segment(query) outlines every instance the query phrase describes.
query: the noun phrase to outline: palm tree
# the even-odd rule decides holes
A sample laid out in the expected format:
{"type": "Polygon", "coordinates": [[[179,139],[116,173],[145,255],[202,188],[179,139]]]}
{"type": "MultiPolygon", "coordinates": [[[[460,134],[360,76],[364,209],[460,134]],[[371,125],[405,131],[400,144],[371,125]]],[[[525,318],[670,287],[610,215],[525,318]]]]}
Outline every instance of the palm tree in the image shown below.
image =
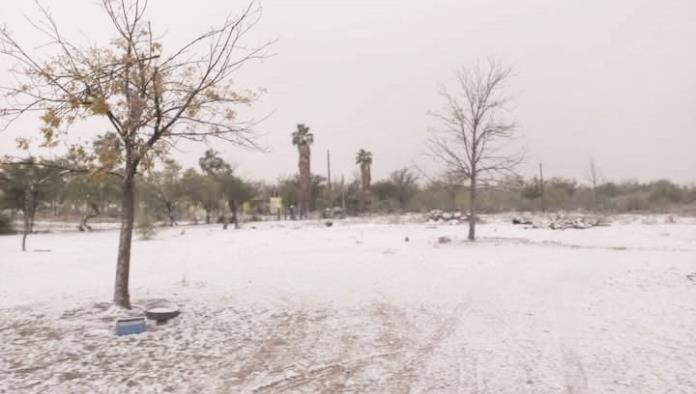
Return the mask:
{"type": "Polygon", "coordinates": [[[367,202],[371,180],[371,175],[372,153],[361,148],[356,155],[356,164],[360,165],[361,177],[361,201],[362,209],[365,209],[367,202]]]}
{"type": "Polygon", "coordinates": [[[298,147],[299,161],[299,168],[301,188],[300,205],[300,218],[305,218],[307,214],[308,203],[310,198],[311,179],[310,160],[311,153],[310,146],[313,142],[313,135],[305,124],[297,124],[297,130],[292,133],[292,144],[298,147]]]}

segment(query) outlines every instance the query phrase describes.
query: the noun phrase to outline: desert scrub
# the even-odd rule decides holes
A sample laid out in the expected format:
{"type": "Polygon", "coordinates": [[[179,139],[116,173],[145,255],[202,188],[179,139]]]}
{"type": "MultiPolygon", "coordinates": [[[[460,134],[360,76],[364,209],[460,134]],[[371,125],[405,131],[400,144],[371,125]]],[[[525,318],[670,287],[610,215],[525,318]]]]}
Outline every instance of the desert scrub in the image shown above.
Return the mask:
{"type": "Polygon", "coordinates": [[[143,240],[149,240],[153,238],[157,233],[157,229],[155,221],[151,214],[147,212],[142,212],[138,217],[136,224],[136,230],[143,240]]]}
{"type": "Polygon", "coordinates": [[[11,219],[7,216],[0,214],[0,235],[15,234],[15,230],[11,219]]]}

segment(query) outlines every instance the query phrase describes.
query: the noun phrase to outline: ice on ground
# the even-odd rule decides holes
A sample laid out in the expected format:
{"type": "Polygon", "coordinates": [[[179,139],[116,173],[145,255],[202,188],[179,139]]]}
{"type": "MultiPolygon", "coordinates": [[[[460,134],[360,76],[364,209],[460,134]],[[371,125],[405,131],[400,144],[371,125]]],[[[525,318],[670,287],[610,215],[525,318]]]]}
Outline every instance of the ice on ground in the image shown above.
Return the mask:
{"type": "Polygon", "coordinates": [[[0,393],[193,393],[337,393],[520,393],[614,393],[696,392],[696,281],[696,226],[692,224],[644,224],[633,219],[594,229],[558,231],[522,228],[491,217],[479,226],[480,242],[466,243],[466,226],[429,226],[409,220],[384,219],[373,223],[335,221],[331,229],[318,222],[261,223],[223,232],[216,226],[198,226],[162,231],[154,240],[134,242],[131,287],[135,316],[147,308],[172,305],[183,313],[163,326],[149,321],[147,333],[123,337],[114,336],[114,320],[129,315],[105,302],[112,297],[117,232],[39,234],[29,237],[30,249],[52,250],[48,253],[20,252],[17,236],[0,237],[0,393]],[[442,235],[453,239],[447,245],[436,242],[442,235]]]}

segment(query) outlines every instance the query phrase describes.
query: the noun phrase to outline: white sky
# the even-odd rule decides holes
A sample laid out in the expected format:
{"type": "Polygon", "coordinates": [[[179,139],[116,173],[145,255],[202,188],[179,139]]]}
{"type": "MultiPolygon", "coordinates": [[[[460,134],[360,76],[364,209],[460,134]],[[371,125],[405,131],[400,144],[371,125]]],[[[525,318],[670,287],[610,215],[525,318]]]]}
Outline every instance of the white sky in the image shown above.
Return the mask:
{"type": "MultiPolygon", "coordinates": [[[[431,120],[426,113],[441,106],[437,93],[438,85],[452,83],[455,67],[493,56],[516,70],[508,92],[514,97],[513,114],[528,155],[520,172],[531,176],[539,161],[544,161],[545,175],[584,178],[589,158],[594,157],[606,180],[666,178],[685,183],[696,182],[696,0],[687,0],[460,0],[303,0],[263,0],[264,16],[248,44],[278,38],[271,51],[276,55],[243,70],[238,79],[239,86],[269,91],[247,116],[273,115],[259,127],[265,133],[260,141],[270,150],[269,154],[244,152],[222,145],[214,145],[243,175],[271,180],[297,171],[297,154],[289,138],[297,123],[308,123],[315,135],[312,170],[324,174],[326,149],[331,149],[333,174],[353,178],[355,152],[362,147],[374,152],[373,179],[383,178],[389,171],[415,163],[434,172],[436,168],[424,155],[424,145],[431,120]]],[[[155,30],[166,31],[164,46],[171,48],[244,6],[245,0],[151,0],[150,15],[155,30]]],[[[80,39],[80,33],[94,39],[107,38],[107,22],[93,0],[44,0],[68,35],[80,39]]],[[[37,15],[32,1],[0,0],[0,23],[6,23],[25,44],[41,45],[40,37],[28,27],[24,17],[37,15]]],[[[16,135],[39,128],[34,119],[26,119],[0,135],[0,153],[11,153],[16,135]]],[[[184,146],[177,157],[193,167],[206,146],[184,146]]],[[[0,81],[5,81],[6,62],[0,59],[0,81]]]]}

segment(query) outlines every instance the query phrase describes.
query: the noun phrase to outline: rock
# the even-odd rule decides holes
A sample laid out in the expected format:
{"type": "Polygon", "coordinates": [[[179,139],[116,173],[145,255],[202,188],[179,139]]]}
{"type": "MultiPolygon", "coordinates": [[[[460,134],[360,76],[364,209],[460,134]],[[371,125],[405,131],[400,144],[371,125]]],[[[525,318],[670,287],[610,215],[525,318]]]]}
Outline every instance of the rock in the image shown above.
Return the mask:
{"type": "Polygon", "coordinates": [[[443,244],[450,243],[452,239],[446,236],[442,236],[438,237],[438,242],[439,244],[443,244]]]}
{"type": "Polygon", "coordinates": [[[440,224],[455,225],[462,224],[462,219],[465,218],[465,215],[458,211],[446,212],[439,210],[431,210],[426,216],[426,220],[428,224],[440,224]]]}
{"type": "Polygon", "coordinates": [[[531,219],[524,217],[515,217],[512,219],[512,223],[516,225],[529,225],[533,224],[531,219]]]}

